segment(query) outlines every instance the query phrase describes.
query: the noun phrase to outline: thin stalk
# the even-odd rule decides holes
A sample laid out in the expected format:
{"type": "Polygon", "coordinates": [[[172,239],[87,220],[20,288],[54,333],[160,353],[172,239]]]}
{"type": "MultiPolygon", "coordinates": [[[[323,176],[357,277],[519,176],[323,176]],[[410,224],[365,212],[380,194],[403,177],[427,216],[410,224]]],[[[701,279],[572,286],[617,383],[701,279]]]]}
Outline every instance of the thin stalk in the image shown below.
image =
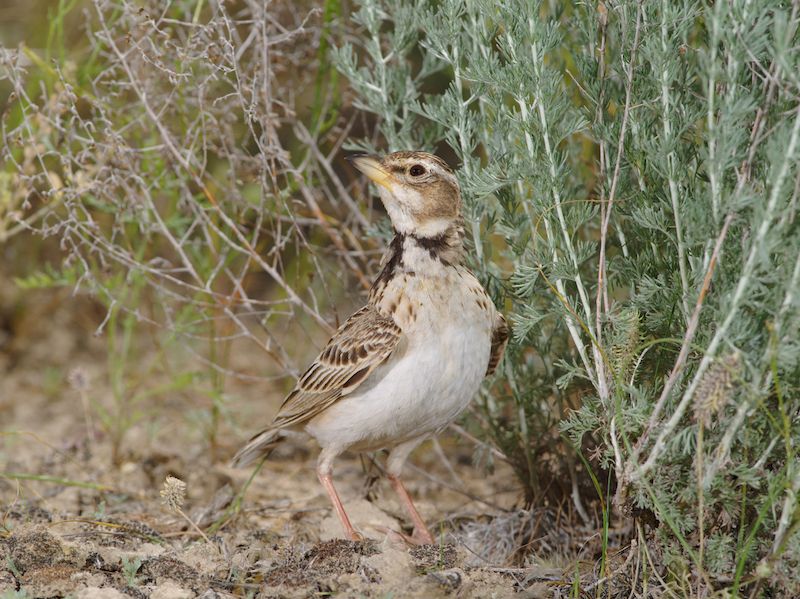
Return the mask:
{"type": "MultiPolygon", "coordinates": [[[[786,537],[786,533],[796,514],[798,507],[797,497],[800,492],[800,469],[794,456],[791,440],[790,431],[789,435],[786,439],[787,451],[786,461],[787,465],[787,481],[786,492],[777,528],[774,537],[772,550],[773,554],[777,554],[783,543],[786,537]]],[[[784,410],[782,395],[777,377],[775,379],[776,393],[780,401],[781,407],[781,414],[785,421],[787,416],[784,410]]],[[[778,370],[775,366],[773,370],[778,370]]]]}
{"type": "MultiPolygon", "coordinates": [[[[686,248],[684,243],[677,184],[675,177],[676,156],[674,151],[670,149],[667,155],[667,176],[676,234],[679,271],[682,291],[681,300],[684,321],[688,324],[690,316],[688,298],[689,290],[686,248]]],[[[665,143],[672,144],[671,138],[672,134],[670,106],[669,81],[667,68],[665,66],[661,72],[661,89],[663,134],[665,143]]],[[[669,5],[668,0],[662,0],[661,19],[661,42],[664,61],[671,49],[668,44],[668,31],[666,17],[669,5]]]]}
{"type": "Polygon", "coordinates": [[[53,476],[27,473],[7,472],[0,472],[0,478],[15,480],[28,480],[55,484],[70,487],[91,489],[101,491],[111,491],[113,488],[103,484],[71,480],[53,476]]]}
{"type": "MultiPolygon", "coordinates": [[[[608,14],[605,5],[599,4],[596,12],[598,16],[600,35],[600,40],[598,48],[598,71],[599,89],[595,117],[601,128],[604,122],[606,81],[607,77],[605,59],[606,50],[608,14]]],[[[596,315],[596,325],[598,342],[602,344],[601,316],[603,309],[608,313],[609,305],[607,287],[604,283],[605,279],[605,262],[604,258],[605,244],[605,235],[601,229],[601,255],[600,262],[601,266],[598,270],[598,286],[595,309],[596,315]]],[[[600,199],[601,222],[605,222],[606,204],[606,196],[605,183],[607,176],[607,160],[608,150],[605,136],[600,136],[599,149],[600,187],[599,185],[600,199]]]]}
{"type": "Polygon", "coordinates": [[[716,121],[716,108],[715,104],[716,92],[716,83],[715,79],[717,60],[717,51],[719,43],[721,12],[726,3],[717,1],[711,21],[711,31],[708,45],[710,49],[709,72],[706,88],[707,107],[706,116],[706,121],[708,140],[708,175],[711,188],[712,212],[715,223],[718,219],[720,208],[720,187],[716,151],[717,142],[716,121]]]}
{"type": "MultiPolygon", "coordinates": [[[[553,198],[560,228],[564,240],[568,255],[575,269],[575,280],[587,325],[594,335],[592,320],[592,311],[590,302],[580,274],[577,257],[563,213],[560,193],[555,183],[557,175],[555,158],[549,132],[549,125],[543,102],[541,101],[542,93],[539,83],[541,76],[541,62],[538,56],[538,44],[534,41],[531,45],[531,60],[536,88],[535,93],[537,98],[536,106],[542,133],[551,181],[551,186],[550,190],[553,198]]],[[[538,39],[533,19],[528,17],[529,36],[534,40],[538,39]]]]}
{"type": "MultiPolygon", "coordinates": [[[[704,488],[702,482],[704,447],[704,424],[702,420],[698,422],[697,441],[697,447],[695,463],[696,482],[698,495],[697,508],[697,523],[699,537],[698,548],[698,562],[697,567],[700,572],[703,568],[705,542],[704,523],[704,488]]],[[[698,584],[697,591],[698,599],[702,598],[702,592],[699,577],[697,583],[698,584]]]]}
{"type": "MultiPolygon", "coordinates": [[[[470,159],[471,149],[468,141],[465,135],[465,129],[468,117],[467,113],[469,102],[464,100],[463,95],[463,85],[460,64],[459,47],[456,42],[453,46],[453,54],[452,63],[454,75],[454,84],[457,92],[458,108],[457,131],[458,129],[459,150],[461,154],[464,173],[468,178],[471,174],[471,166],[470,159]]],[[[483,250],[480,232],[480,223],[475,219],[471,219],[470,233],[471,233],[478,263],[483,265],[483,250]]]]}
{"type": "MultiPolygon", "coordinates": [[[[634,39],[626,76],[626,83],[625,102],[619,136],[614,170],[607,204],[602,214],[600,249],[598,264],[598,284],[596,306],[596,334],[599,346],[602,340],[601,336],[602,332],[600,320],[601,316],[601,297],[606,297],[605,305],[608,309],[606,266],[606,243],[611,214],[616,196],[624,150],[625,137],[630,113],[633,78],[633,72],[640,36],[642,17],[642,2],[640,1],[637,7],[637,14],[634,39]]],[[[600,395],[603,400],[609,396],[604,363],[599,358],[598,348],[593,347],[600,395]]]]}
{"type": "MultiPolygon", "coordinates": [[[[577,325],[574,319],[567,315],[566,319],[566,325],[569,333],[588,375],[595,385],[598,386],[597,378],[592,367],[577,325]]],[[[527,103],[523,98],[517,98],[517,102],[520,107],[520,111],[523,122],[527,122],[529,113],[527,103]]],[[[524,134],[526,145],[529,154],[533,159],[534,153],[533,140],[531,135],[526,129],[524,134]]],[[[538,236],[538,232],[533,224],[534,222],[528,210],[528,206],[527,202],[523,202],[523,206],[531,226],[531,233],[534,239],[538,236]]],[[[566,297],[566,288],[561,278],[554,280],[554,284],[561,296],[566,297]]],[[[542,218],[548,239],[552,239],[552,229],[548,218],[542,218]]],[[[559,258],[557,252],[554,247],[552,254],[554,262],[559,258]]]]}

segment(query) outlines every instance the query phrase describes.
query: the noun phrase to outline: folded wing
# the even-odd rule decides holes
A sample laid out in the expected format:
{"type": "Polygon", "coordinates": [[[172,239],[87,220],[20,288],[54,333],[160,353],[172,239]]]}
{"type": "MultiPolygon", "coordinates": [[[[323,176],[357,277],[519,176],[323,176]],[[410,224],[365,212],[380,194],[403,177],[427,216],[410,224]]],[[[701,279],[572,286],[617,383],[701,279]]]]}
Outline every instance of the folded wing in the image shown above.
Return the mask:
{"type": "Polygon", "coordinates": [[[337,331],[317,358],[300,378],[294,389],[286,398],[272,424],[273,428],[282,428],[310,420],[344,396],[354,391],[371,373],[378,366],[388,359],[396,349],[403,333],[391,318],[381,315],[373,305],[367,305],[352,315],[337,331]]]}
{"type": "Polygon", "coordinates": [[[505,319],[500,313],[497,313],[492,334],[490,358],[486,373],[486,377],[494,373],[504,354],[508,342],[510,331],[505,319]]]}

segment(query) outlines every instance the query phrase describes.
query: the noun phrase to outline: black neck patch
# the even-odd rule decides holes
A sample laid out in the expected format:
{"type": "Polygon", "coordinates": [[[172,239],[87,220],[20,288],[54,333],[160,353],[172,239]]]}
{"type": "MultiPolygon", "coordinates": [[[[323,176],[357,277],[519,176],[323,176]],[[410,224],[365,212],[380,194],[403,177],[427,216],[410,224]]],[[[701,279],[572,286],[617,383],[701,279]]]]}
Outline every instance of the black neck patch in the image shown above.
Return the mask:
{"type": "Polygon", "coordinates": [[[396,231],[388,249],[389,257],[380,273],[373,284],[372,289],[376,289],[385,285],[393,278],[397,270],[403,267],[403,246],[405,241],[406,235],[396,231]]]}
{"type": "Polygon", "coordinates": [[[442,258],[442,253],[451,247],[448,232],[444,232],[432,237],[422,237],[414,235],[410,236],[419,247],[427,251],[432,259],[437,259],[443,262],[445,262],[442,258]]]}
{"type": "MultiPolygon", "coordinates": [[[[426,237],[394,231],[394,236],[387,249],[386,260],[382,269],[372,286],[372,293],[382,288],[397,275],[398,271],[402,270],[404,266],[404,254],[406,239],[412,242],[419,248],[428,252],[431,260],[436,260],[445,266],[451,266],[453,262],[457,262],[461,246],[459,228],[451,228],[444,232],[431,237],[426,237]]],[[[406,275],[415,275],[410,271],[406,271],[406,275]]]]}

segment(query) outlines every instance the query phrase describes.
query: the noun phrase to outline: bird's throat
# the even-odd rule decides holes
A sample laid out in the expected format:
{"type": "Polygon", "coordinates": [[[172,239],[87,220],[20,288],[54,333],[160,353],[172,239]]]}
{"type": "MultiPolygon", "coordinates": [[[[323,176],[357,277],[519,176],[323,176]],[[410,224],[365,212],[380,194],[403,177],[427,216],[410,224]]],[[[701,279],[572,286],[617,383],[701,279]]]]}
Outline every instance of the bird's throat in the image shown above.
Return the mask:
{"type": "Polygon", "coordinates": [[[396,232],[382,259],[382,270],[372,286],[373,293],[384,286],[392,279],[400,274],[423,275],[429,275],[434,276],[443,269],[461,263],[463,258],[463,230],[461,226],[454,224],[442,233],[432,236],[423,236],[396,232]]]}

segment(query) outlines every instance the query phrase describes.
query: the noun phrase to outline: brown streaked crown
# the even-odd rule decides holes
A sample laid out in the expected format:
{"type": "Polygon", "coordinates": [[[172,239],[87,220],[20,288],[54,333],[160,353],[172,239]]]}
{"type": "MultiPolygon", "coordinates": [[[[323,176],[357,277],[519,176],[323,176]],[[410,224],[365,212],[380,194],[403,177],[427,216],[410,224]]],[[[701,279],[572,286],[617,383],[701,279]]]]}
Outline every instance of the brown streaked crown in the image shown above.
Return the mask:
{"type": "Polygon", "coordinates": [[[387,166],[392,165],[398,165],[397,166],[410,164],[414,162],[426,162],[435,165],[444,172],[453,175],[453,172],[445,161],[436,155],[422,151],[400,151],[388,155],[382,160],[387,166]]]}

